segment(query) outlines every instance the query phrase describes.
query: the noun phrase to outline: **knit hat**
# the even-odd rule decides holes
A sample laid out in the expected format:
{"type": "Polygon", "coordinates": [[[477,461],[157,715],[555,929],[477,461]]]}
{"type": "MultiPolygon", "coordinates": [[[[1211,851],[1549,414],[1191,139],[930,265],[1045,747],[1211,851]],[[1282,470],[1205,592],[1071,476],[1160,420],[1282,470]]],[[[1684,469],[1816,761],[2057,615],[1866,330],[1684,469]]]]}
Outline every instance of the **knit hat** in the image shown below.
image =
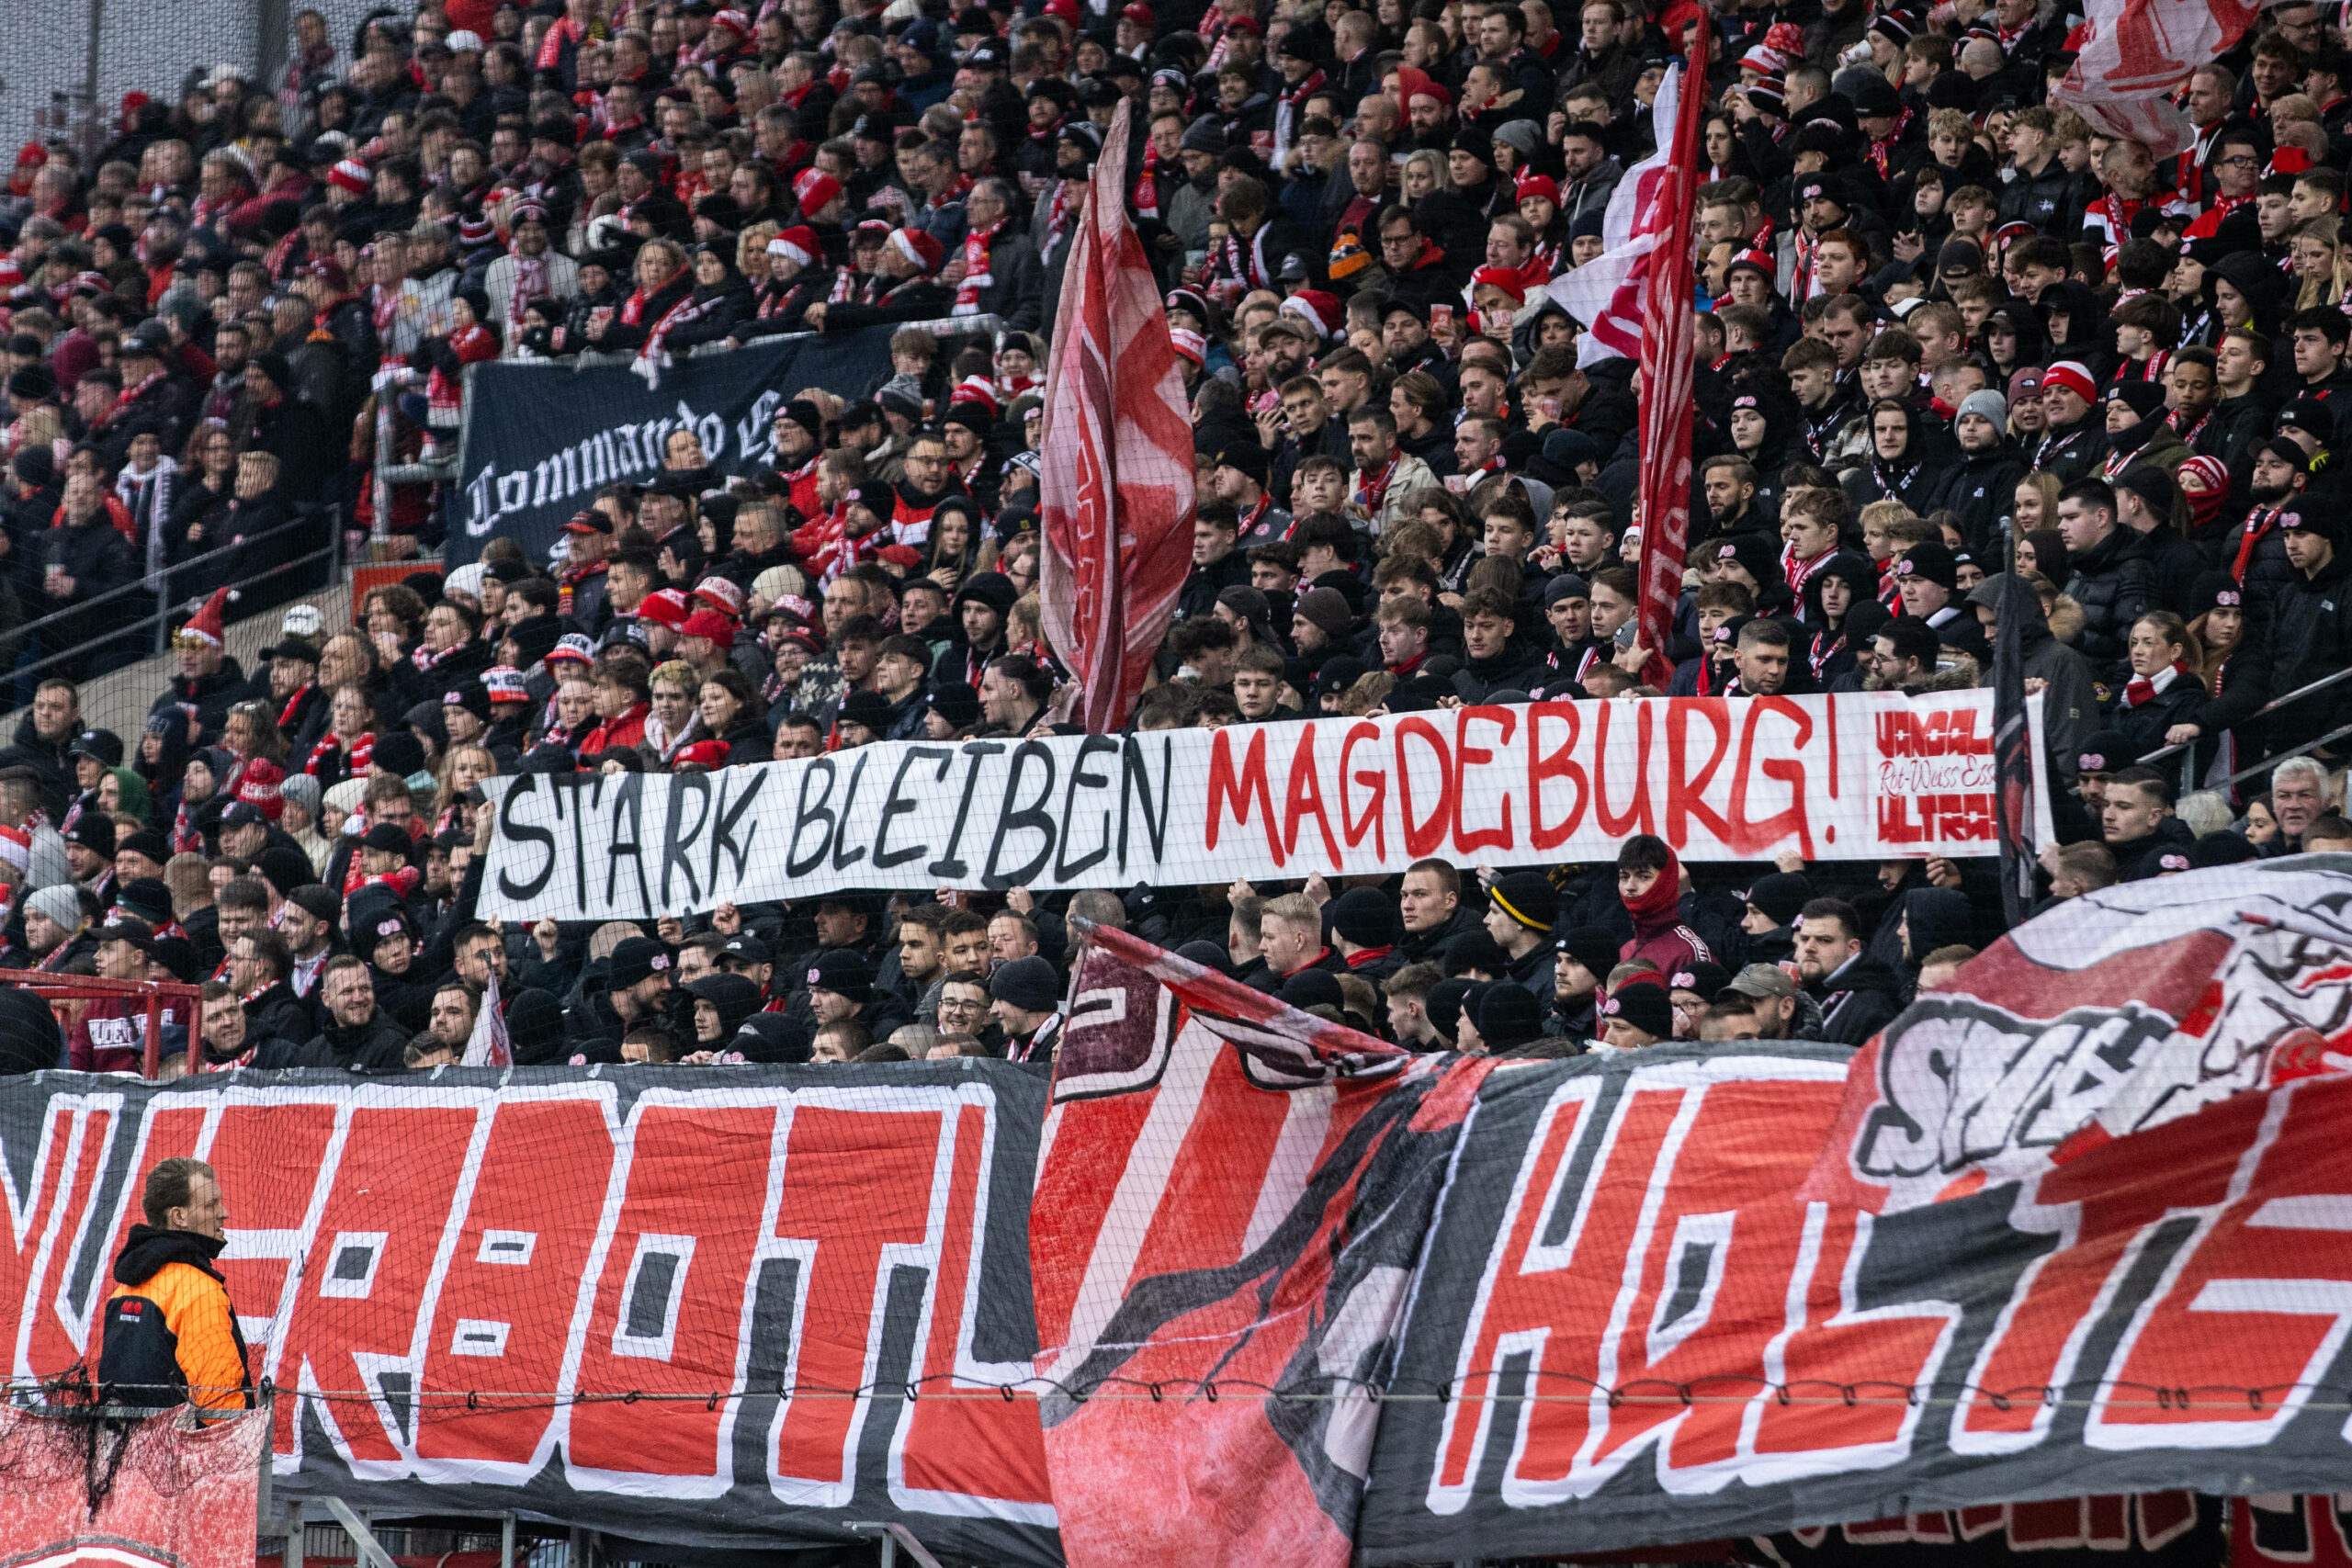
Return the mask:
{"type": "Polygon", "coordinates": [[[815,954],[801,979],[809,989],[826,989],[854,1002],[864,1003],[870,996],[874,977],[871,964],[855,952],[846,948],[826,948],[815,954]]]}
{"type": "Polygon", "coordinates": [[[1479,1000],[1476,1020],[1477,1032],[1490,1053],[1507,1050],[1538,1038],[1542,1032],[1542,1016],[1534,993],[1513,982],[1492,985],[1479,1000]]]}
{"type": "Polygon", "coordinates": [[[1557,917],[1558,892],[1545,874],[1535,869],[1508,872],[1489,889],[1491,901],[1521,927],[1541,933],[1550,933],[1557,917]]]}
{"type": "Polygon", "coordinates": [[[304,773],[288,775],[277,785],[282,803],[300,807],[315,820],[321,807],[322,787],[315,775],[304,773]]]}
{"type": "Polygon", "coordinates": [[[997,966],[989,975],[989,998],[1029,1011],[1049,1012],[1058,1005],[1063,987],[1052,965],[1041,957],[1031,954],[997,966]]]}
{"type": "Polygon", "coordinates": [[[1686,966],[1679,968],[1668,978],[1671,990],[1690,991],[1711,1001],[1728,986],[1730,976],[1721,965],[1707,960],[1695,960],[1686,966]]]}
{"type": "Polygon", "coordinates": [[[1304,1011],[1317,1006],[1327,1006],[1337,1010],[1344,1007],[1344,995],[1336,977],[1329,971],[1309,966],[1284,978],[1276,994],[1277,1000],[1304,1011]]]}
{"type": "Polygon", "coordinates": [[[1895,567],[1896,579],[1916,578],[1939,584],[1949,592],[1957,589],[1957,565],[1951,550],[1942,544],[1929,539],[1908,547],[1895,567]]]}
{"type": "Polygon", "coordinates": [[[81,921],[81,908],[78,889],[69,884],[59,884],[37,890],[24,898],[24,907],[29,911],[41,913],[71,932],[81,921]]]}
{"type": "Polygon", "coordinates": [[[1396,908],[1386,896],[1370,887],[1356,887],[1343,892],[1331,905],[1331,929],[1336,935],[1359,946],[1376,947],[1393,943],[1399,937],[1400,922],[1396,908]]]}
{"type": "Polygon", "coordinates": [[[2184,614],[2190,622],[2216,608],[2244,608],[2245,595],[2236,579],[2228,571],[2210,570],[2200,573],[2192,583],[2184,614]]]}
{"type": "Polygon", "coordinates": [[[2001,393],[1988,388],[1973,392],[1964,398],[1956,413],[1955,420],[1974,414],[1987,419],[1999,430],[2006,430],[2007,422],[2007,402],[2001,393]]]}
{"type": "Polygon", "coordinates": [[[2077,768],[2083,772],[2104,773],[2117,772],[2132,765],[2136,754],[2131,738],[2115,729],[2100,728],[2083,738],[2078,749],[2077,768]]]}
{"type": "Polygon", "coordinates": [[[1792,924],[1804,907],[1814,896],[1812,885],[1805,874],[1775,872],[1758,878],[1747,892],[1746,901],[1782,928],[1792,924]]]}
{"type": "Polygon", "coordinates": [[[1488,932],[1481,928],[1458,932],[1445,942],[1442,951],[1442,965],[1449,975],[1457,975],[1465,970],[1477,969],[1495,976],[1506,972],[1510,964],[1509,954],[1488,932]]]}
{"type": "Polygon", "coordinates": [[[1345,597],[1338,590],[1329,587],[1316,587],[1300,595],[1294,606],[1294,616],[1306,619],[1334,638],[1343,635],[1350,629],[1354,618],[1345,597]]]}
{"type": "Polygon", "coordinates": [[[2141,379],[2119,382],[2109,391],[2106,400],[2110,403],[2120,401],[2125,403],[2139,420],[2146,420],[2162,409],[2165,394],[2164,388],[2155,382],[2141,379]]]}
{"type": "MultiPolygon", "coordinates": [[[[2086,402],[2096,404],[2100,400],[2097,381],[2086,367],[2077,361],[2061,360],[2048,367],[2041,378],[2041,389],[2061,388],[2074,392],[2086,402]]],[[[2013,383],[2012,395],[2016,392],[2013,383]]]]}
{"type": "Polygon", "coordinates": [[[1450,1045],[1456,1040],[1463,1004],[1471,988],[1471,983],[1459,977],[1449,976],[1435,983],[1424,998],[1423,1009],[1436,1032],[1450,1045]]]}
{"type": "Polygon", "coordinates": [[[1672,1037],[1673,1014],[1669,992],[1651,976],[1637,976],[1628,980],[1600,1004],[1599,1012],[1602,1020],[1617,1019],[1659,1040],[1672,1037]]]}
{"type": "Polygon", "coordinates": [[[1553,946],[1555,952],[1571,957],[1598,980],[1604,980],[1619,961],[1623,944],[1617,935],[1606,927],[1587,925],[1571,928],[1555,935],[1553,946]]]}
{"type": "Polygon", "coordinates": [[[613,991],[626,990],[655,974],[669,971],[672,962],[667,947],[656,940],[642,936],[623,938],[607,958],[607,987],[613,991]]]}

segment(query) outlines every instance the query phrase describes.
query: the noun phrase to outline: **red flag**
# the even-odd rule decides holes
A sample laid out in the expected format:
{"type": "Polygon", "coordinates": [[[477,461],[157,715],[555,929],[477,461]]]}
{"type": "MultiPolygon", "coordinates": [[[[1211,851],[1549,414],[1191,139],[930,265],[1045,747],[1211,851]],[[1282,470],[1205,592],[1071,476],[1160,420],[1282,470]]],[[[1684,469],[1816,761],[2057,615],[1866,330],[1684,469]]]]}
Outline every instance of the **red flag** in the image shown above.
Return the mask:
{"type": "Polygon", "coordinates": [[[1647,672],[1649,682],[1664,689],[1673,671],[1664,653],[1673,625],[1679,592],[1690,520],[1694,333],[1691,271],[1692,217],[1709,29],[1696,29],[1676,115],[1667,171],[1654,206],[1658,241],[1643,277],[1642,308],[1639,491],[1642,529],[1639,624],[1641,644],[1654,651],[1647,672]]]}
{"type": "Polygon", "coordinates": [[[1189,566],[1193,493],[1193,430],[1158,286],[1125,205],[1129,116],[1114,117],[1069,256],[1046,379],[1040,494],[1044,543],[1041,601],[1045,636],[1078,677],[1080,719],[1090,733],[1110,733],[1125,725],[1170,619],[1189,566]]]}

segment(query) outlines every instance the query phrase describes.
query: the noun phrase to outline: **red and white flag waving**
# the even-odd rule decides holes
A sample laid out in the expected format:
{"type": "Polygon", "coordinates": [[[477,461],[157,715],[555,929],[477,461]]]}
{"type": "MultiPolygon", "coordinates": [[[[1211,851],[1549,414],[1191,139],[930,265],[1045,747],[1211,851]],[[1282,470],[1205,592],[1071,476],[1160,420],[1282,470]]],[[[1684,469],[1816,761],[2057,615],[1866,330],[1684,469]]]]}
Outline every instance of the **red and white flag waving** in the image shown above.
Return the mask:
{"type": "Polygon", "coordinates": [[[2182,152],[2193,145],[2197,135],[2169,96],[2187,84],[2196,69],[2233,48],[2267,5],[2287,3],[2278,0],[2089,0],[2074,65],[2050,96],[2052,106],[2072,107],[2100,133],[2144,142],[2158,159],[2182,152]]]}
{"type": "Polygon", "coordinates": [[[1662,652],[1672,626],[1689,527],[1693,370],[1692,213],[1703,92],[1684,93],[1685,84],[1704,82],[1708,34],[1698,28],[1686,70],[1667,73],[1650,110],[1657,152],[1627,172],[1611,195],[1603,222],[1604,253],[1553,281],[1549,294],[1589,329],[1579,343],[1579,364],[1638,355],[1640,365],[1641,644],[1655,651],[1649,672],[1662,687],[1672,671],[1662,652]]]}
{"type": "Polygon", "coordinates": [[[513,1066],[510,1037],[502,1008],[497,973],[493,968],[487,976],[477,1020],[460,1061],[460,1066],[505,1067],[513,1066]]]}
{"type": "Polygon", "coordinates": [[[1189,565],[1193,492],[1193,434],[1183,387],[1154,275],[1125,207],[1130,117],[1115,117],[1095,170],[1068,263],[1046,376],[1040,493],[1044,541],[1041,603],[1046,637],[1077,676],[1080,720],[1090,733],[1108,733],[1124,726],[1169,621],[1189,565]]]}

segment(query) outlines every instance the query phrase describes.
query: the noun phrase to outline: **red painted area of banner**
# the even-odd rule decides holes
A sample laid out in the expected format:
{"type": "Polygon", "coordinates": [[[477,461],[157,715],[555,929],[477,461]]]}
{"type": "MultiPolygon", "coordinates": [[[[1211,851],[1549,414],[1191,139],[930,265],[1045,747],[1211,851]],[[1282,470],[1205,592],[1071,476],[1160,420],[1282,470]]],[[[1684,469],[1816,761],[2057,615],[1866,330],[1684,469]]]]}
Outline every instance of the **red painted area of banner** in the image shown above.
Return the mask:
{"type": "Polygon", "coordinates": [[[268,1416],[260,1411],[198,1428],[182,1429],[178,1415],[154,1416],[132,1427],[112,1483],[94,1513],[89,1506],[84,1432],[65,1422],[0,1406],[0,1452],[7,1456],[6,1482],[0,1488],[0,1556],[10,1562],[37,1562],[78,1568],[252,1568],[257,1522],[261,1461],[267,1447],[268,1416]]]}

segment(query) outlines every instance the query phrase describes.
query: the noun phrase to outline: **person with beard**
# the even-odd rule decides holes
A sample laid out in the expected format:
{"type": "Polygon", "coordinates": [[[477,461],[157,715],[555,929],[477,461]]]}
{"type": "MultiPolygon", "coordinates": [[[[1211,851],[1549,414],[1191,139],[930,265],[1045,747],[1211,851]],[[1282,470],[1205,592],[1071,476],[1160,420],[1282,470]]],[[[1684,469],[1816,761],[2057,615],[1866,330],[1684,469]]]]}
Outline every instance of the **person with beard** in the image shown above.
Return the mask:
{"type": "Polygon", "coordinates": [[[1851,903],[1827,897],[1810,899],[1800,911],[1792,946],[1803,990],[1821,1008],[1820,1037],[1833,1043],[1860,1047],[1893,1020],[1901,1008],[1902,979],[1888,966],[1866,956],[1860,933],[1860,919],[1851,903]]]}
{"type": "Polygon", "coordinates": [[[1620,939],[1604,926],[1588,925],[1570,928],[1555,933],[1550,946],[1553,958],[1549,1032],[1572,1039],[1589,1040],[1598,1036],[1600,1026],[1599,1006],[1608,974],[1617,965],[1620,939]]]}
{"type": "Polygon", "coordinates": [[[378,1005],[368,963],[353,953],[332,955],[322,966],[317,989],[321,1005],[321,1029],[299,1051],[298,1057],[275,1065],[344,1068],[357,1071],[391,1071],[400,1069],[405,1045],[412,1032],[378,1005]]]}
{"type": "Polygon", "coordinates": [[[2097,471],[2109,449],[2097,409],[2098,391],[2097,379],[2086,364],[2070,358],[2051,363],[2042,376],[2042,400],[2047,413],[2048,426],[2030,460],[2033,470],[2051,473],[2069,484],[2097,471]]]}
{"type": "Polygon", "coordinates": [[[266,927],[240,936],[228,946],[229,982],[238,993],[246,1019],[248,1043],[258,1045],[279,1040],[299,1046],[312,1035],[311,1011],[294,993],[290,982],[293,958],[283,936],[266,927]]]}
{"type": "Polygon", "coordinates": [[[2164,388],[2146,379],[2118,382],[2108,393],[2104,414],[2108,452],[2100,463],[2099,473],[2112,484],[2128,470],[2143,465],[2161,468],[2168,477],[2191,452],[2167,422],[2164,388]]]}
{"type": "Polygon", "coordinates": [[[223,615],[231,591],[225,587],[215,591],[204,605],[179,628],[173,637],[178,671],[150,708],[151,716],[176,708],[187,716],[192,735],[218,735],[231,707],[262,695],[255,683],[247,680],[238,661],[225,652],[223,615]]]}
{"type": "Polygon", "coordinates": [[[2311,477],[2311,459],[2301,442],[2281,434],[2256,444],[2247,492],[2252,503],[2242,522],[2224,539],[2221,558],[2223,567],[2245,591],[2246,607],[2257,624],[2268,625],[2277,597],[2299,575],[2288,559],[2283,531],[2287,514],[2301,511],[2311,477]]]}
{"type": "Polygon", "coordinates": [[[331,696],[317,683],[318,650],[298,637],[287,637],[261,651],[269,667],[270,700],[278,709],[277,729],[288,741],[289,756],[307,759],[324,732],[331,716],[331,696]]]}

